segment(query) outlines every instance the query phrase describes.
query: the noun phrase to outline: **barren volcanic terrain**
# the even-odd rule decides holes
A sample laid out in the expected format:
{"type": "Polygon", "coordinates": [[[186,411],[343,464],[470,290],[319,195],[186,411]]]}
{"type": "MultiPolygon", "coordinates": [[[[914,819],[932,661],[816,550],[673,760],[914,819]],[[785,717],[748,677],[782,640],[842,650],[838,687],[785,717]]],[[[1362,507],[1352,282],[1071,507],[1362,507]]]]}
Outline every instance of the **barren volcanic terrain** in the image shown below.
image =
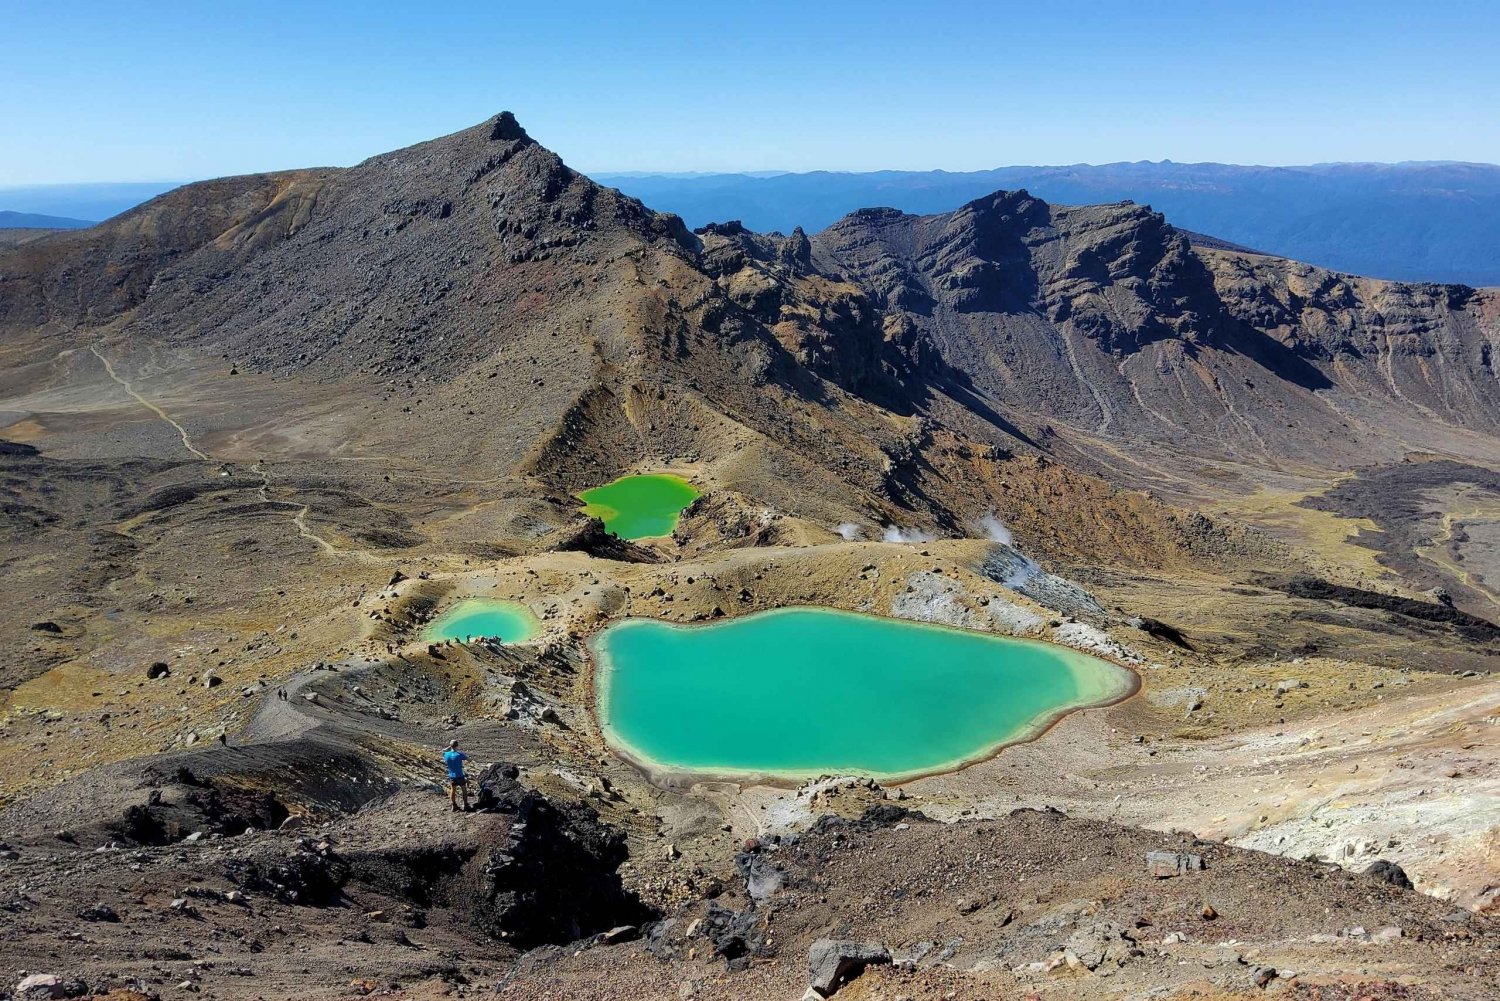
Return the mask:
{"type": "MultiPolygon", "coordinates": [[[[871,998],[1492,998],[1500,971],[1500,587],[1500,295],[1494,290],[1377,281],[1256,254],[1182,232],[1144,205],[1060,206],[1002,191],[938,216],[862,209],[818,233],[760,234],[729,220],[696,230],[571,170],[509,116],[357,165],[214,180],[177,189],[105,223],[0,248],[0,843],[0,989],[19,997],[324,997],[871,998]],[[1039,736],[964,768],[897,784],[837,774],[803,784],[639,770],[611,749],[600,723],[592,640],[627,616],[699,624],[785,606],[821,606],[1027,638],[1082,650],[1130,671],[1132,696],[1067,714],[1039,736]],[[698,490],[670,536],[623,541],[582,512],[577,493],[632,473],[674,473],[698,490]],[[524,604],[542,625],[528,643],[428,641],[425,626],[464,598],[524,604]],[[450,812],[439,753],[454,738],[468,751],[477,813],[450,812]]],[[[812,687],[796,696],[840,713],[838,693],[812,687]]]]}

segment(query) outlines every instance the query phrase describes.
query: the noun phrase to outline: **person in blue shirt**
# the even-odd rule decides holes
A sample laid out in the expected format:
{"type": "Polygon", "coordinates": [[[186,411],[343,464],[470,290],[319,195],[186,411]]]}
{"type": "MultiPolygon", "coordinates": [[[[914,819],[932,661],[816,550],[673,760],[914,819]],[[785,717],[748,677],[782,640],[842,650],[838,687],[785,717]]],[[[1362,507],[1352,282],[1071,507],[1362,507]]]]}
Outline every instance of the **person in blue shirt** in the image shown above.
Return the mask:
{"type": "Polygon", "coordinates": [[[463,764],[469,757],[460,750],[458,739],[453,739],[443,755],[450,787],[450,802],[453,812],[459,812],[459,795],[462,794],[463,812],[470,812],[470,806],[463,764]]]}

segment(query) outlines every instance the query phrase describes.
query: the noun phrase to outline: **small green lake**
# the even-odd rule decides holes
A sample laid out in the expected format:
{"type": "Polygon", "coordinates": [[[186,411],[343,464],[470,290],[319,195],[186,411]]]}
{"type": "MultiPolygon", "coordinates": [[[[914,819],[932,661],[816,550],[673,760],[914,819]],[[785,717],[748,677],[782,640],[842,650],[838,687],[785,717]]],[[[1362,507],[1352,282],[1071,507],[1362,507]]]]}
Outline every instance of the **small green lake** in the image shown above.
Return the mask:
{"type": "Polygon", "coordinates": [[[599,633],[593,646],[598,666],[598,712],[605,737],[614,748],[651,770],[800,779],[827,773],[858,774],[890,779],[954,769],[988,756],[1007,744],[1034,737],[1069,709],[1112,702],[1134,691],[1135,676],[1118,666],[1059,646],[964,630],[820,608],[788,608],[707,625],[680,625],[645,619],[625,620],[599,633]]]}
{"type": "Polygon", "coordinates": [[[680,514],[701,492],[683,478],[668,474],[642,474],[622,477],[603,486],[584,491],[577,495],[584,503],[583,513],[602,519],[607,530],[618,537],[629,540],[670,536],[675,529],[680,514]]]}
{"type": "Polygon", "coordinates": [[[425,628],[423,636],[428,643],[455,640],[462,642],[494,637],[505,643],[527,642],[541,632],[541,623],[528,607],[517,602],[478,598],[468,598],[460,601],[425,628]]]}

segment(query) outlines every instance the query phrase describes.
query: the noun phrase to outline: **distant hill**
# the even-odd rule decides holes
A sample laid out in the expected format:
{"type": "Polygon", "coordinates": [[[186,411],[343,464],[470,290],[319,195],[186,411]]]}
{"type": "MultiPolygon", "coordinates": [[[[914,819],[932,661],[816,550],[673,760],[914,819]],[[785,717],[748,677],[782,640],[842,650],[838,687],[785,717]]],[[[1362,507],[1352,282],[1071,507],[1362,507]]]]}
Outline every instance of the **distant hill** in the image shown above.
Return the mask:
{"type": "Polygon", "coordinates": [[[1163,212],[1179,226],[1264,251],[1350,273],[1410,281],[1454,282],[1477,286],[1500,286],[1500,166],[1468,163],[1332,164],[1296,167],[1269,167],[1164,161],[1064,166],[1016,166],[969,173],[884,171],[868,173],[792,173],[764,176],[717,174],[695,176],[602,174],[595,177],[661,210],[675,212],[693,227],[736,219],[757,231],[817,231],[859,207],[888,206],[919,214],[946,212],[992,191],[1021,189],[1058,204],[1093,204],[1131,200],[1163,212]]]}
{"type": "Polygon", "coordinates": [[[93,221],[64,217],[4,210],[0,210],[0,229],[80,229],[94,225],[93,221]]]}
{"type": "MultiPolygon", "coordinates": [[[[15,213],[29,213],[64,217],[71,228],[91,225],[96,221],[108,219],[178,186],[180,182],[159,181],[153,182],[103,183],[13,186],[0,187],[0,207],[15,213]]],[[[65,223],[15,223],[11,225],[62,227],[65,223]]]]}

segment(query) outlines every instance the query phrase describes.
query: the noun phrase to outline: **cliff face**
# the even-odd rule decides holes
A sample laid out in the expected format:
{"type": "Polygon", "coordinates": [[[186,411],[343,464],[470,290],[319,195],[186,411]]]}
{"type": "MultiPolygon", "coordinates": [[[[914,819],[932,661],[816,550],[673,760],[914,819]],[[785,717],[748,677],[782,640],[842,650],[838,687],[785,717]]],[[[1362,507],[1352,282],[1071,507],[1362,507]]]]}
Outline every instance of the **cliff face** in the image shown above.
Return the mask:
{"type": "Polygon", "coordinates": [[[1435,420],[1491,432],[1500,418],[1492,353],[1499,328],[1494,290],[1475,290],[1464,286],[1387,282],[1339,274],[1294,261],[1221,252],[1203,254],[1226,310],[1238,321],[1264,333],[1322,372],[1340,394],[1398,403],[1435,420]]]}
{"type": "Polygon", "coordinates": [[[1168,445],[1212,456],[1343,463],[1400,448],[1375,413],[1381,408],[1487,434],[1500,425],[1500,401],[1489,365],[1495,311],[1488,294],[1456,286],[1409,285],[1343,276],[1294,262],[1222,249],[1198,249],[1159,214],[1129,203],[1082,207],[1050,206],[1022,192],[1001,192],[942,215],[917,217],[885,209],[856,212],[814,237],[817,253],[829,267],[870,290],[891,324],[893,315],[931,341],[942,356],[1007,413],[1070,429],[1081,436],[1168,445]]]}

